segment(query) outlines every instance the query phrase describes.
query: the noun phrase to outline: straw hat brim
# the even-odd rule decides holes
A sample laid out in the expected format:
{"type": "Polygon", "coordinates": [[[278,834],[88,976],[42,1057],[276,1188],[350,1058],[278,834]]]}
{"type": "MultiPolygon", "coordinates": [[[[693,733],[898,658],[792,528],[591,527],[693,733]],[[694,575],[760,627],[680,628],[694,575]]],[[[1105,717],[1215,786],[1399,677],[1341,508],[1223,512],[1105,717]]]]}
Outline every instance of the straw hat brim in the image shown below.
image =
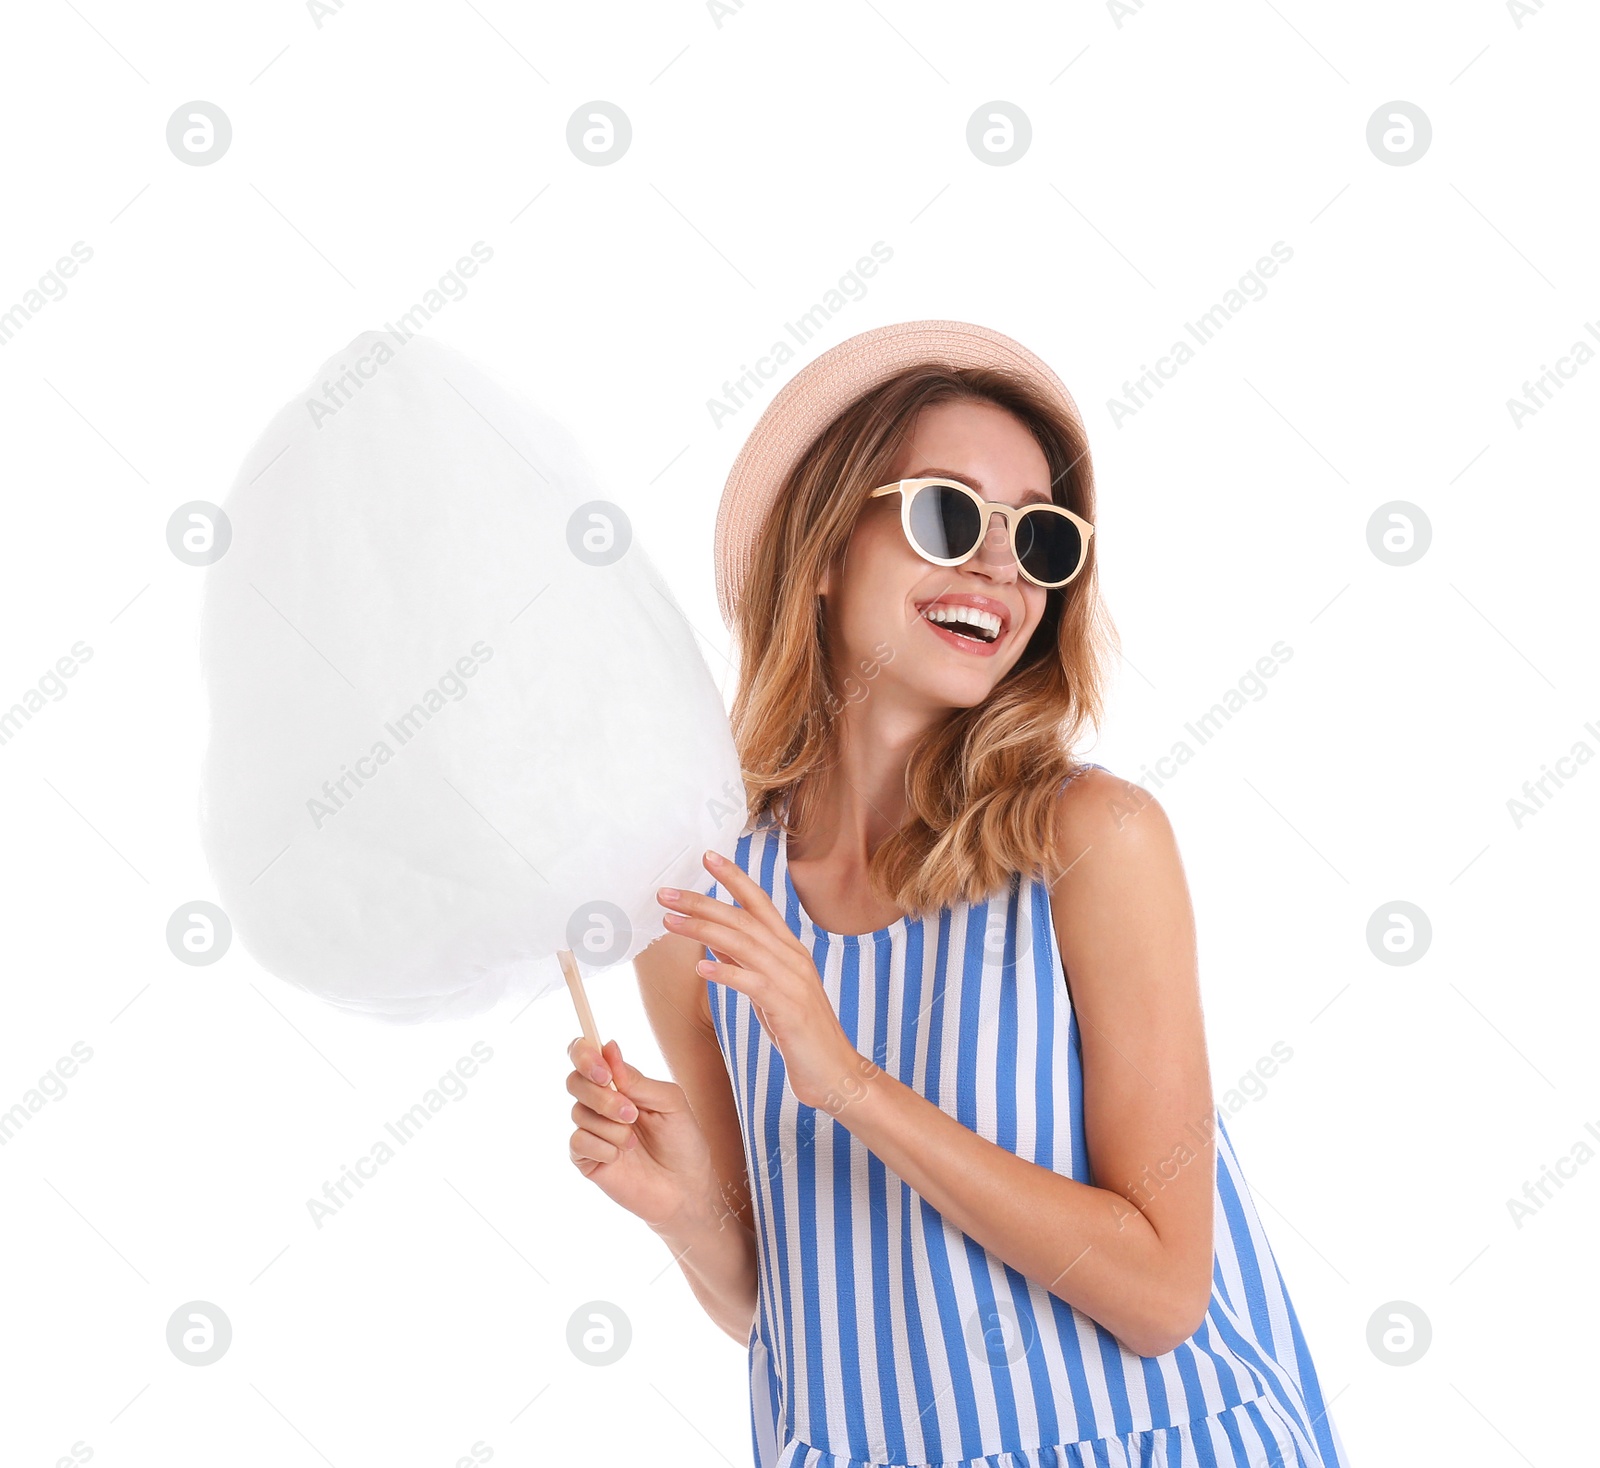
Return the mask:
{"type": "Polygon", "coordinates": [[[906,368],[925,363],[999,369],[1025,379],[1082,425],[1082,417],[1066,387],[1044,361],[1007,335],[970,323],[941,319],[888,324],[852,336],[809,363],[779,390],[754,425],[728,475],[716,518],[714,550],[718,603],[725,625],[732,630],[756,541],[783,483],[814,440],[842,411],[867,392],[906,368]]]}

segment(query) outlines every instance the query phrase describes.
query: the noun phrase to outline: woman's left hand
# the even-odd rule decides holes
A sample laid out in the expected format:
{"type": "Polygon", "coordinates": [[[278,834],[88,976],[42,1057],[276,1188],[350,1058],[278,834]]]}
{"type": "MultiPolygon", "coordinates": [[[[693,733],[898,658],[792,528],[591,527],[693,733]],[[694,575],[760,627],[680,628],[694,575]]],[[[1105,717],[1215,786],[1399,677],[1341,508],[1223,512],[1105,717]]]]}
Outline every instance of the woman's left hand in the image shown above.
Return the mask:
{"type": "Polygon", "coordinates": [[[739,906],[696,892],[659,888],[658,901],[670,910],[664,920],[669,930],[699,941],[714,953],[717,961],[700,960],[697,969],[703,976],[747,995],[762,1027],[781,1054],[791,1089],[801,1104],[836,1112],[859,1091],[867,1073],[876,1068],[849,1043],[810,953],[790,929],[764,889],[733,862],[711,851],[702,860],[709,873],[737,899],[739,906]]]}

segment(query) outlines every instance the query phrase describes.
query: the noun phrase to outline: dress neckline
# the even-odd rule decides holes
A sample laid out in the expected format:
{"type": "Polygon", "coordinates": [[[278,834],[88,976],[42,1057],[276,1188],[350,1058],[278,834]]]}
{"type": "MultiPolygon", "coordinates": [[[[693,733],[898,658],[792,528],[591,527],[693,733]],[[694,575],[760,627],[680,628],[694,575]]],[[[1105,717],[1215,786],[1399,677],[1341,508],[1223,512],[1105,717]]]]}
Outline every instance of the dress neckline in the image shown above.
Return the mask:
{"type": "Polygon", "coordinates": [[[903,915],[888,926],[857,934],[841,934],[825,928],[813,920],[805,908],[794,885],[789,869],[787,831],[780,825],[775,823],[778,847],[778,865],[781,869],[788,900],[798,915],[801,925],[818,936],[834,942],[859,942],[885,937],[893,939],[903,933],[914,919],[909,915],[903,915]]]}

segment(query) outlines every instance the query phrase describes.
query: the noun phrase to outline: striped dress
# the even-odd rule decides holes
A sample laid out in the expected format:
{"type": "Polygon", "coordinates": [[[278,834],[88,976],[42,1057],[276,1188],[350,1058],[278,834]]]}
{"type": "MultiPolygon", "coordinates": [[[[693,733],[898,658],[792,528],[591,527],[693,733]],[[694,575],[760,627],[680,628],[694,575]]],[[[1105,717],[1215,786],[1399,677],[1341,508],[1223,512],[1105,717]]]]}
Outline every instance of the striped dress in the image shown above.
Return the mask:
{"type": "MultiPolygon", "coordinates": [[[[1348,1467],[1307,1346],[1218,1112],[1213,1291],[1204,1324],[1172,1352],[1144,1359],[1095,1321],[1022,1275],[950,1224],[826,1111],[799,1104],[786,1083],[784,1063],[742,993],[708,979],[711,1013],[741,1122],[758,1248],[758,1307],[748,1343],[753,1454],[757,1468],[1191,1468],[1348,1467]]],[[[1088,1184],[1080,1042],[1042,880],[1014,876],[1009,893],[855,936],[823,931],[803,911],[787,868],[785,834],[769,817],[740,834],[736,862],[763,887],[808,950],[846,1034],[861,1053],[980,1135],[1037,1164],[1088,1184]]],[[[734,900],[715,882],[709,895],[734,900]]]]}

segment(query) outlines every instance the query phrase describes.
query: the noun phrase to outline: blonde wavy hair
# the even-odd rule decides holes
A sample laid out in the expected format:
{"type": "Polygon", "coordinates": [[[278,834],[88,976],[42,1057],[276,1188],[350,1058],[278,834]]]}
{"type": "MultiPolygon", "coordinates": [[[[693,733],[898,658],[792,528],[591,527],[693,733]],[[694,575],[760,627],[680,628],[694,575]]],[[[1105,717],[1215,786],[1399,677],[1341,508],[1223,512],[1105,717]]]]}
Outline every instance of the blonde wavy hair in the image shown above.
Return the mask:
{"type": "MultiPolygon", "coordinates": [[[[923,407],[956,400],[988,401],[1009,411],[1030,430],[1049,464],[1052,498],[1092,523],[1095,516],[1092,466],[1084,426],[1026,383],[999,370],[926,365],[908,369],[862,395],[819,434],[784,482],[758,538],[733,629],[741,659],[731,719],[752,824],[775,822],[793,835],[807,832],[809,779],[830,769],[837,758],[840,714],[850,695],[835,685],[817,587],[827,566],[841,575],[846,547],[869,490],[896,478],[894,466],[923,407]]],[[[1085,568],[1067,587],[1048,591],[1045,613],[1016,664],[982,704],[952,711],[923,737],[908,759],[904,790],[910,818],[871,855],[868,876],[874,890],[905,912],[922,917],[954,903],[998,895],[1018,872],[1051,876],[1057,797],[1062,782],[1083,767],[1071,752],[1085,724],[1100,725],[1108,655],[1121,644],[1099,594],[1094,536],[1085,568]]]]}

